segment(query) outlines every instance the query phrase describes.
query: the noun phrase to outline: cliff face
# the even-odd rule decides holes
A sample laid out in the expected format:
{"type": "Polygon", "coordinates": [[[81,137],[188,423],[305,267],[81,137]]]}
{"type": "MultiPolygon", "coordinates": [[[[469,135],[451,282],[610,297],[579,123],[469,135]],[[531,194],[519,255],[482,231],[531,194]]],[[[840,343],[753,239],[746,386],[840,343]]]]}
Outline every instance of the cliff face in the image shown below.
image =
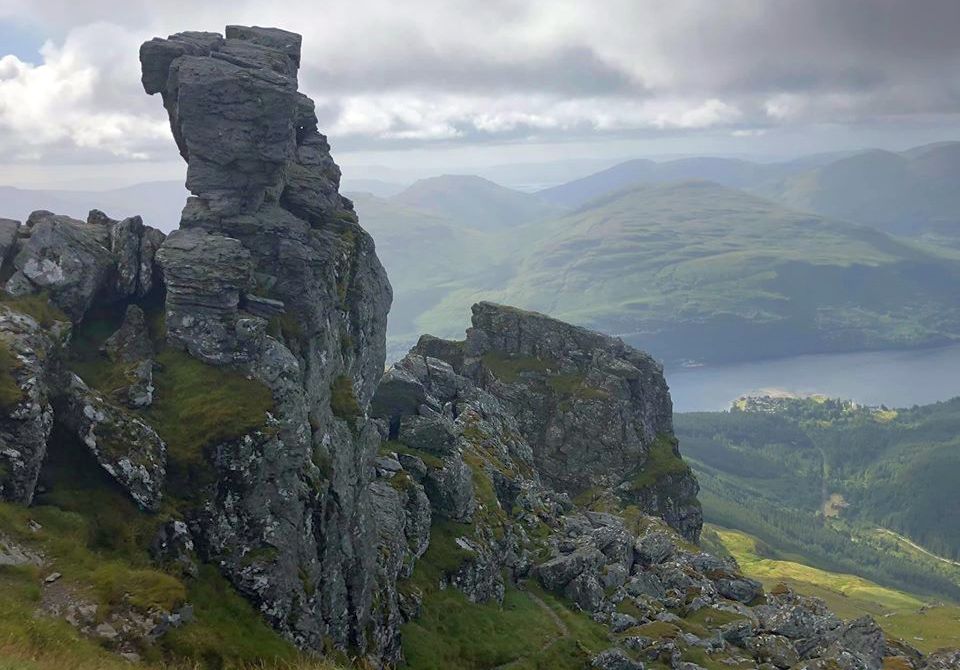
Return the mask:
{"type": "Polygon", "coordinates": [[[270,388],[274,402],[272,426],[216,448],[213,463],[218,481],[191,522],[203,557],[216,563],[276,626],[302,645],[321,649],[325,640],[387,658],[396,656],[396,634],[387,611],[385,629],[378,624],[381,613],[371,611],[374,594],[380,587],[391,593],[395,574],[377,577],[368,466],[378,444],[377,433],[363,414],[383,369],[386,319],[392,292],[371,240],[358,224],[350,201],[338,195],[339,172],[319,131],[311,100],[296,91],[301,36],[280,30],[228,26],[225,34],[183,33],[145,43],[141,49],[144,89],[162,95],[176,141],[188,166],[186,184],[191,193],[179,227],[156,253],[166,284],[166,340],[208,364],[237,366],[270,388]],[[250,560],[259,553],[271,560],[250,560]]]}
{"type": "Polygon", "coordinates": [[[673,435],[672,404],[661,366],[646,354],[626,345],[622,341],[538,314],[483,302],[473,307],[473,327],[468,330],[464,348],[467,358],[464,367],[468,375],[502,402],[516,418],[533,451],[536,468],[548,486],[584,500],[611,492],[626,502],[637,502],[644,512],[661,517],[690,541],[697,541],[702,524],[696,479],[680,458],[673,435]]]}

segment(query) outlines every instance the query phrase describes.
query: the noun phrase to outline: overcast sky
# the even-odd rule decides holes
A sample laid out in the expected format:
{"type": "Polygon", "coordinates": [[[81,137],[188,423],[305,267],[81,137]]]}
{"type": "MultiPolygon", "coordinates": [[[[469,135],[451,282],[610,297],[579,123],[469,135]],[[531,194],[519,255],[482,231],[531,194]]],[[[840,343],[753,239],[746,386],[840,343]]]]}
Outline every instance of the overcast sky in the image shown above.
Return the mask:
{"type": "Polygon", "coordinates": [[[335,156],[344,166],[380,165],[442,170],[480,165],[563,159],[607,159],[690,153],[778,156],[870,146],[893,148],[960,137],[960,0],[437,0],[288,0],[284,2],[141,0],[0,0],[0,184],[28,186],[125,182],[183,175],[160,101],[144,94],[139,82],[138,46],[143,40],[183,30],[221,30],[226,23],[273,25],[304,35],[301,88],[316,100],[322,127],[330,137],[335,156]]]}

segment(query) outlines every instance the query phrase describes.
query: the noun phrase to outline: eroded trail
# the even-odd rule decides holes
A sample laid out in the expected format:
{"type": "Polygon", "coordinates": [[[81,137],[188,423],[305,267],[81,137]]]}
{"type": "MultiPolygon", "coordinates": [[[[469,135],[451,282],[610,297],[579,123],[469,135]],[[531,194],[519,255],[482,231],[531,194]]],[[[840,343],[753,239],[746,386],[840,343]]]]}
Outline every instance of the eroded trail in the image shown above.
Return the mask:
{"type": "Polygon", "coordinates": [[[938,555],[926,549],[904,536],[889,529],[878,527],[877,532],[888,535],[907,545],[921,553],[933,559],[953,566],[960,567],[960,562],[949,559],[938,555]]]}

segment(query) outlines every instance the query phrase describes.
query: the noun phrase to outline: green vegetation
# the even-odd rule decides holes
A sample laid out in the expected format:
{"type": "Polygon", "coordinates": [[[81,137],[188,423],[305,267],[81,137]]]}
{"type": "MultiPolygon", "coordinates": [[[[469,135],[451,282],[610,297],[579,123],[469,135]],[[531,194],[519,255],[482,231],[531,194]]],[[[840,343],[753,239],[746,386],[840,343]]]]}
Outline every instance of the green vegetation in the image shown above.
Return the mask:
{"type": "Polygon", "coordinates": [[[16,310],[31,315],[43,328],[49,328],[57,321],[70,323],[70,319],[57,307],[50,302],[48,294],[43,292],[20,296],[12,296],[0,289],[0,304],[5,304],[16,310]]]}
{"type": "Polygon", "coordinates": [[[107,616],[112,609],[131,607],[144,613],[155,607],[171,610],[188,601],[194,606],[195,621],[164,636],[157,645],[140,650],[148,669],[182,670],[325,670],[334,666],[305,657],[268,627],[259,614],[221,578],[213,566],[202,566],[198,579],[188,579],[159,570],[151,562],[146,549],[160,523],[177,514],[177,502],[169,500],[161,514],[143,513],[96,463],[85,446],[57,427],[40,479],[44,492],[38,495],[32,508],[8,503],[0,504],[0,534],[44,556],[44,568],[0,568],[0,657],[0,667],[57,670],[62,667],[111,670],[129,665],[90,640],[84,639],[63,619],[33,616],[40,603],[41,578],[56,570],[64,575],[58,583],[99,605],[98,617],[107,616]],[[41,524],[39,530],[30,528],[31,521],[41,524]]]}
{"type": "Polygon", "coordinates": [[[23,399],[23,393],[13,376],[18,363],[14,354],[5,340],[0,339],[0,410],[9,411],[23,399]]]}
{"type": "Polygon", "coordinates": [[[389,440],[381,443],[380,452],[383,454],[393,452],[419,457],[428,467],[437,468],[443,468],[443,462],[441,458],[424,450],[410,447],[400,442],[393,440],[389,440]]]}
{"type": "Polygon", "coordinates": [[[869,613],[887,633],[927,652],[943,647],[953,647],[960,644],[960,607],[954,605],[928,604],[910,594],[884,587],[851,574],[833,573],[793,561],[772,559],[764,556],[765,550],[757,539],[745,533],[717,527],[708,527],[705,534],[713,534],[737,560],[745,574],[762,581],[767,589],[773,589],[782,583],[798,592],[823,598],[834,612],[845,618],[855,618],[869,613]]]}
{"type": "Polygon", "coordinates": [[[256,663],[269,667],[282,667],[297,660],[300,655],[292,644],[282,638],[267,625],[256,611],[212,566],[203,565],[198,578],[189,581],[188,601],[193,605],[196,623],[171,631],[160,640],[159,650],[171,657],[188,659],[209,668],[239,666],[256,663]]]}
{"type": "Polygon", "coordinates": [[[664,478],[673,475],[689,472],[690,468],[680,456],[678,451],[676,438],[666,435],[659,435],[650,447],[648,458],[642,466],[640,470],[632,479],[630,483],[632,490],[637,490],[657,485],[663,483],[664,478]]]}
{"type": "Polygon", "coordinates": [[[666,360],[693,359],[713,362],[814,352],[891,347],[913,347],[957,340],[960,335],[960,310],[953,291],[960,280],[960,252],[901,239],[877,231],[789,209],[747,193],[700,181],[638,186],[591,201],[575,211],[503,229],[473,227],[446,214],[425,212],[444,195],[404,202],[367,197],[356,200],[361,219],[369,228],[396,288],[397,308],[390,318],[390,358],[401,356],[421,331],[445,337],[458,336],[467,324],[470,304],[485,299],[546,312],[558,318],[614,333],[666,360]],[[411,265],[408,261],[412,254],[427,261],[411,265]]]}
{"type": "Polygon", "coordinates": [[[264,425],[266,413],[273,408],[273,399],[268,387],[228,368],[207,365],[182,352],[168,349],[157,354],[156,360],[160,367],[153,377],[156,388],[155,402],[146,413],[149,422],[167,442],[171,459],[184,464],[194,463],[201,457],[204,447],[236,439],[264,425]]]}
{"type": "Polygon", "coordinates": [[[678,414],[674,423],[684,453],[698,475],[706,520],[750,533],[777,551],[774,557],[803,562],[831,572],[852,573],[888,587],[960,601],[960,519],[943,511],[960,507],[960,493],[954,483],[960,475],[960,399],[934,405],[896,410],[868,408],[826,398],[766,399],[743,404],[731,412],[678,414]]]}
{"type": "MultiPolygon", "coordinates": [[[[273,407],[273,396],[267,387],[231,368],[208,365],[183,352],[163,346],[163,310],[148,304],[144,309],[147,315],[150,333],[158,350],[153,380],[155,388],[153,404],[142,413],[147,423],[156,429],[168,446],[168,482],[175,496],[189,497],[210,477],[204,451],[213,445],[234,440],[265,425],[266,415],[273,407]]],[[[69,364],[91,387],[108,394],[128,384],[128,365],[113,363],[100,349],[104,342],[120,325],[126,307],[120,305],[94,311],[75,329],[69,353],[69,364]]]]}
{"type": "Polygon", "coordinates": [[[580,399],[593,399],[602,400],[610,397],[608,392],[604,389],[593,387],[588,385],[584,376],[580,374],[564,374],[551,375],[547,380],[547,384],[555,393],[580,399]]]}
{"type": "Polygon", "coordinates": [[[354,419],[362,414],[362,410],[356,397],[351,378],[342,374],[336,378],[331,385],[331,391],[330,404],[333,414],[338,417],[349,420],[354,419]]]}
{"type": "Polygon", "coordinates": [[[475,558],[475,554],[457,538],[475,538],[480,533],[500,533],[507,515],[498,503],[491,479],[484,465],[485,459],[471,451],[464,456],[472,470],[479,506],[470,524],[435,518],[431,530],[431,540],[427,551],[418,561],[411,579],[400,585],[401,590],[416,590],[423,598],[422,617],[403,625],[402,637],[407,667],[422,670],[456,668],[490,668],[508,664],[511,668],[564,670],[585,667],[591,654],[609,646],[605,628],[581,613],[575,612],[554,595],[544,592],[533,582],[518,586],[508,584],[502,606],[496,602],[472,603],[456,588],[439,588],[444,579],[475,558]]]}
{"type": "Polygon", "coordinates": [[[516,381],[525,373],[545,374],[558,368],[555,363],[532,356],[514,356],[503,354],[499,352],[489,352],[482,357],[483,363],[488,370],[499,380],[505,383],[512,383],[516,381]]]}

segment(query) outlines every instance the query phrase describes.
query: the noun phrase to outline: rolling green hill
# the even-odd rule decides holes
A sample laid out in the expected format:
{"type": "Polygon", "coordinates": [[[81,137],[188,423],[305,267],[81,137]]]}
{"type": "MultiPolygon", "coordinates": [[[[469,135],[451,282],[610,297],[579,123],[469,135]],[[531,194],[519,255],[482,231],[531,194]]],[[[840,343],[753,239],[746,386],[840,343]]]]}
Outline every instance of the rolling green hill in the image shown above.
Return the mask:
{"type": "Polygon", "coordinates": [[[960,335],[960,306],[954,298],[960,276],[960,258],[864,228],[792,211],[761,198],[706,182],[637,187],[596,200],[567,216],[526,227],[529,248],[516,274],[497,299],[612,332],[664,359],[732,360],[815,352],[931,345],[950,341],[960,335]]]}
{"type": "Polygon", "coordinates": [[[960,161],[960,142],[943,142],[898,153],[876,150],[860,153],[759,186],[757,192],[797,209],[860,223],[893,233],[912,236],[929,235],[941,240],[950,239],[955,243],[960,239],[960,161]]]}
{"type": "Polygon", "coordinates": [[[543,219],[560,213],[564,208],[549,204],[537,196],[510,189],[478,176],[462,175],[446,175],[420,180],[391,198],[391,202],[442,216],[465,226],[483,230],[508,229],[532,221],[543,219]]]}
{"type": "Polygon", "coordinates": [[[960,306],[955,299],[955,287],[960,281],[960,254],[896,238],[879,231],[789,210],[768,200],[706,181],[636,187],[597,199],[571,213],[512,225],[530,215],[528,196],[515,200],[500,198],[489,207],[499,225],[470,225],[484,208],[475,204],[467,217],[444,213],[445,203],[458,201],[459,195],[381,198],[357,196],[357,210],[372,234],[395,289],[396,303],[390,326],[391,353],[400,353],[422,332],[454,337],[463,331],[468,306],[484,298],[546,312],[617,335],[663,359],[719,362],[820,352],[931,346],[955,341],[960,335],[960,306]]]}
{"type": "Polygon", "coordinates": [[[675,422],[683,453],[693,466],[701,483],[705,517],[714,523],[753,534],[775,550],[779,558],[796,559],[827,570],[853,573],[891,587],[960,601],[960,494],[955,484],[960,478],[960,398],[932,405],[896,410],[861,407],[849,402],[819,398],[766,398],[745,400],[728,412],[677,414],[675,422]]]}
{"type": "MultiPolygon", "coordinates": [[[[394,299],[388,322],[388,360],[395,360],[403,356],[424,330],[419,321],[423,314],[432,310],[451,294],[460,291],[483,291],[499,289],[514,272],[505,240],[491,232],[473,228],[454,218],[368,194],[351,194],[356,208],[366,228],[375,239],[378,256],[386,269],[394,291],[394,299]]],[[[452,335],[462,333],[469,309],[451,318],[450,327],[437,331],[437,335],[452,335]]]]}
{"type": "Polygon", "coordinates": [[[944,647],[957,646],[960,641],[960,607],[954,604],[933,601],[904,592],[884,587],[855,575],[827,571],[798,562],[770,557],[771,549],[755,537],[740,531],[707,525],[703,531],[704,544],[717,553],[727,553],[737,560],[745,574],[762,582],[769,591],[782,584],[802,594],[822,598],[834,612],[845,618],[855,618],[866,615],[872,616],[888,634],[899,638],[925,651],[932,651],[944,647]]]}

